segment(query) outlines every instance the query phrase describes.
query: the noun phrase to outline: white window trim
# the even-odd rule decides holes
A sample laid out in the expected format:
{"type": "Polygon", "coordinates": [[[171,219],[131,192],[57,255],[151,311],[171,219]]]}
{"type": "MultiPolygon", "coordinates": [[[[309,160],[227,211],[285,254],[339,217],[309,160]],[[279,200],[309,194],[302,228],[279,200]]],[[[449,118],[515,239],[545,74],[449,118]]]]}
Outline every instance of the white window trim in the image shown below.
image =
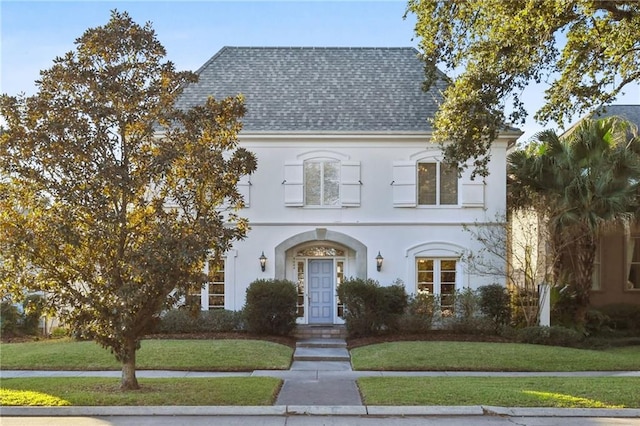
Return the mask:
{"type": "Polygon", "coordinates": [[[461,184],[461,180],[458,176],[456,180],[457,185],[456,190],[456,204],[442,204],[441,201],[442,197],[441,188],[441,177],[442,165],[447,163],[440,161],[428,160],[430,161],[421,160],[416,163],[416,203],[419,208],[455,208],[460,206],[461,184]],[[419,204],[419,194],[420,186],[418,169],[420,164],[436,164],[436,180],[435,184],[436,196],[436,204],[419,204]]]}
{"type": "Polygon", "coordinates": [[[349,207],[359,207],[361,203],[361,165],[360,161],[351,161],[348,156],[331,151],[312,151],[297,156],[297,160],[284,162],[284,178],[282,182],[284,189],[284,204],[288,207],[302,207],[312,209],[333,209],[349,207]],[[335,205],[305,205],[304,163],[307,161],[334,161],[339,162],[340,166],[339,199],[339,203],[335,205]]]}

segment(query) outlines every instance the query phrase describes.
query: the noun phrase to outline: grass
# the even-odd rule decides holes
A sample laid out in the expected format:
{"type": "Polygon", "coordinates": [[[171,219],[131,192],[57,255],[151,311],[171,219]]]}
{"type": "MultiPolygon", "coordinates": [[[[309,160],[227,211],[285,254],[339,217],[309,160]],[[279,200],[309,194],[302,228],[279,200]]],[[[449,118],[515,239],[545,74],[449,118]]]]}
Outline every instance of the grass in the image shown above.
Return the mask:
{"type": "MultiPolygon", "coordinates": [[[[293,349],[287,346],[267,341],[253,340],[144,340],[137,354],[137,369],[161,369],[203,371],[249,371],[257,369],[288,369],[292,358],[293,349]]],[[[65,339],[33,342],[0,344],[1,369],[68,370],[119,370],[121,366],[109,351],[90,341],[78,342],[65,339]]]]}
{"type": "Polygon", "coordinates": [[[602,350],[589,350],[548,346],[506,343],[417,341],[409,342],[392,342],[377,344],[355,348],[351,352],[352,364],[355,370],[438,371],[456,370],[461,371],[611,371],[640,370],[640,346],[617,348],[602,350]]]}
{"type": "Polygon", "coordinates": [[[139,379],[141,390],[131,391],[119,391],[119,379],[82,377],[84,378],[25,378],[3,379],[0,391],[0,406],[27,406],[35,405],[54,406],[146,406],[150,405],[161,406],[181,405],[190,406],[215,405],[273,405],[282,382],[280,379],[265,377],[242,377],[171,379],[139,379]]]}
{"type": "Polygon", "coordinates": [[[481,405],[533,407],[580,408],[640,408],[640,378],[626,377],[622,378],[600,377],[579,378],[555,377],[512,378],[460,377],[431,378],[425,377],[391,377],[385,378],[367,377],[360,378],[357,382],[363,397],[363,403],[369,405],[481,405]]]}

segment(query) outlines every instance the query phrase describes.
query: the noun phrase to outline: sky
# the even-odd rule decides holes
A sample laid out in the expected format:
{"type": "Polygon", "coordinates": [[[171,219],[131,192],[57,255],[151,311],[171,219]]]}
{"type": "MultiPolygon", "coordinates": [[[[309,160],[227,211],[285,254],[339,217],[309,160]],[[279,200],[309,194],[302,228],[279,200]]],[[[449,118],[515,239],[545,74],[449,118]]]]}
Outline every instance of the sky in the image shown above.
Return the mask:
{"type": "MultiPolygon", "coordinates": [[[[224,46],[323,46],[356,47],[418,47],[418,39],[414,34],[415,17],[411,14],[404,19],[406,0],[380,1],[205,1],[58,1],[0,0],[0,92],[12,95],[21,93],[34,94],[40,70],[51,67],[54,58],[75,49],[74,42],[86,29],[107,24],[111,10],[126,11],[139,24],[151,22],[158,39],[167,50],[167,59],[173,61],[178,70],[196,70],[224,46]]],[[[553,128],[553,125],[541,126],[533,121],[533,114],[543,103],[544,86],[530,85],[523,94],[529,115],[525,124],[518,126],[525,132],[519,141],[525,141],[544,128],[553,128]]],[[[625,95],[618,98],[615,104],[640,104],[640,84],[625,90],[625,95]]]]}

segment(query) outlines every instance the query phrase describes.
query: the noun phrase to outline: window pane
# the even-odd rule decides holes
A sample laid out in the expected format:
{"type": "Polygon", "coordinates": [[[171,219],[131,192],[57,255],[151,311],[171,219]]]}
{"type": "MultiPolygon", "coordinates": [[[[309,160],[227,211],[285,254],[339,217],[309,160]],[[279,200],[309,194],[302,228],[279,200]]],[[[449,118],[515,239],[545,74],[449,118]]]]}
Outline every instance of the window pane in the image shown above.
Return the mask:
{"type": "Polygon", "coordinates": [[[323,162],[324,170],[323,201],[323,205],[338,205],[339,203],[340,172],[340,162],[323,162]]]}
{"type": "Polygon", "coordinates": [[[634,241],[633,245],[633,249],[632,262],[635,263],[640,263],[640,238],[634,237],[633,240],[634,241]]]}
{"type": "Polygon", "coordinates": [[[455,290],[455,284],[442,284],[441,287],[441,295],[450,295],[454,294],[455,290]]]}
{"type": "Polygon", "coordinates": [[[320,205],[321,181],[321,164],[314,162],[304,162],[304,183],[305,201],[305,205],[320,205]]]}
{"type": "Polygon", "coordinates": [[[433,271],[433,260],[431,259],[418,259],[417,263],[419,272],[420,271],[433,271]]]}
{"type": "Polygon", "coordinates": [[[418,271],[418,282],[423,283],[432,283],[433,281],[433,272],[418,271]]]}
{"type": "Polygon", "coordinates": [[[627,289],[640,289],[640,264],[631,264],[629,270],[629,275],[627,285],[627,289]]]}
{"type": "Polygon", "coordinates": [[[444,283],[455,283],[455,271],[451,272],[443,272],[445,271],[441,272],[441,282],[444,283]]]}
{"type": "Polygon", "coordinates": [[[436,205],[436,163],[418,163],[418,205],[436,205]]]}
{"type": "Polygon", "coordinates": [[[458,204],[458,181],[457,168],[455,165],[447,164],[440,164],[440,204],[445,205],[453,205],[458,204]]]}
{"type": "Polygon", "coordinates": [[[212,295],[224,295],[224,284],[216,284],[210,283],[209,286],[209,294],[212,295]]]}
{"type": "Polygon", "coordinates": [[[422,292],[426,292],[429,294],[433,294],[433,284],[418,284],[418,291],[422,292]]]}
{"type": "Polygon", "coordinates": [[[224,308],[224,296],[209,296],[209,309],[222,308],[224,308]]]}
{"type": "Polygon", "coordinates": [[[455,271],[456,265],[456,260],[442,260],[441,263],[441,269],[444,271],[455,271]]]}

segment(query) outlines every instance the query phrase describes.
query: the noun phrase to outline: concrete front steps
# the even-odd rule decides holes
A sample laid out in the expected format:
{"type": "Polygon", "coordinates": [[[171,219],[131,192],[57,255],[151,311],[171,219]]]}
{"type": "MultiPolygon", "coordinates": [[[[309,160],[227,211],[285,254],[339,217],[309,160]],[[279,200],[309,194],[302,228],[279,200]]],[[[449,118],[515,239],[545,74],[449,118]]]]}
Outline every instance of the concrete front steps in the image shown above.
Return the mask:
{"type": "Polygon", "coordinates": [[[350,356],[346,347],[346,343],[344,339],[323,338],[314,338],[312,339],[305,339],[297,341],[296,345],[296,349],[293,356],[294,362],[299,361],[334,362],[338,361],[343,362],[350,362],[350,356]]]}
{"type": "Polygon", "coordinates": [[[321,338],[326,339],[345,339],[347,336],[347,331],[345,325],[298,325],[294,334],[297,340],[313,339],[317,339],[321,338]]]}

